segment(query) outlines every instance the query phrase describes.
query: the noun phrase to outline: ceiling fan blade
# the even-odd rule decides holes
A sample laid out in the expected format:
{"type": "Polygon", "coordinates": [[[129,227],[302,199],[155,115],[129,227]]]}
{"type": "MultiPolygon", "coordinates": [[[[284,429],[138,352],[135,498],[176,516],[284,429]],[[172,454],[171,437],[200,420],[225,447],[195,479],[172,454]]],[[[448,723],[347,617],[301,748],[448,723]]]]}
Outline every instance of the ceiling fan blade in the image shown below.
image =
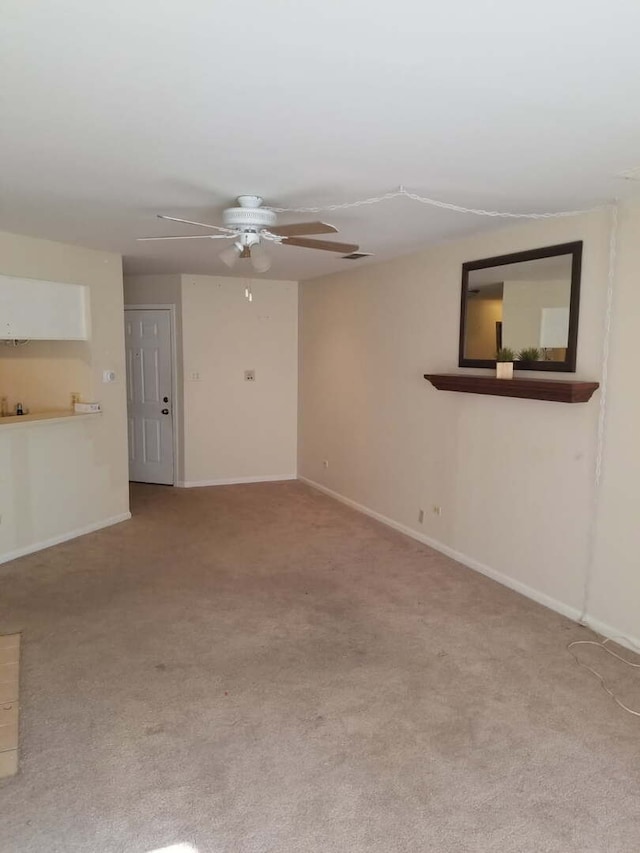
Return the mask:
{"type": "Polygon", "coordinates": [[[187,224],[208,228],[228,233],[235,233],[230,229],[225,227],[178,218],[160,214],[158,214],[156,218],[187,224]]]}
{"type": "Polygon", "coordinates": [[[233,234],[217,234],[213,235],[207,234],[205,235],[192,235],[170,236],[161,236],[153,237],[135,238],[139,241],[149,241],[172,240],[212,239],[230,239],[236,236],[233,234]]]}
{"type": "Polygon", "coordinates": [[[268,228],[269,232],[275,235],[284,237],[293,236],[299,236],[313,234],[336,233],[338,229],[329,224],[317,221],[318,222],[303,222],[283,225],[273,228],[268,228]]]}
{"type": "Polygon", "coordinates": [[[283,239],[282,244],[315,249],[337,252],[343,254],[349,254],[358,250],[359,246],[355,244],[341,243],[331,241],[311,239],[302,237],[290,237],[283,239]]]}

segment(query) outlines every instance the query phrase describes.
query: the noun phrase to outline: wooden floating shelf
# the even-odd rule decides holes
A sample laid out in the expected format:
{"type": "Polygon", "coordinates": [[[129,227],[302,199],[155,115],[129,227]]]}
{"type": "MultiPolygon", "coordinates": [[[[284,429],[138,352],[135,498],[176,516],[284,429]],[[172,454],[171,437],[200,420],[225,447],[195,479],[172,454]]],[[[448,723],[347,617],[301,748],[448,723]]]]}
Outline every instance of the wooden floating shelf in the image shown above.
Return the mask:
{"type": "Polygon", "coordinates": [[[599,386],[599,382],[591,382],[572,380],[555,380],[522,378],[500,379],[490,376],[455,374],[425,374],[424,378],[429,381],[439,390],[488,395],[535,399],[568,403],[578,403],[587,402],[599,386]]]}

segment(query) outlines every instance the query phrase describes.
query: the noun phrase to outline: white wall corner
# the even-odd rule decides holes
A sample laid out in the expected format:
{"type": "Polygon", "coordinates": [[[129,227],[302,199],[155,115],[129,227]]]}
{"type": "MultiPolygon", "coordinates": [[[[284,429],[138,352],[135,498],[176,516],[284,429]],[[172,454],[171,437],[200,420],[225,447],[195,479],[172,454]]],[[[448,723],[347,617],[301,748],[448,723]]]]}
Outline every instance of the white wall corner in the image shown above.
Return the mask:
{"type": "Polygon", "coordinates": [[[37,552],[62,543],[99,530],[131,519],[131,512],[126,512],[91,524],[57,536],[21,547],[0,555],[0,564],[5,563],[26,555],[37,552]]]}

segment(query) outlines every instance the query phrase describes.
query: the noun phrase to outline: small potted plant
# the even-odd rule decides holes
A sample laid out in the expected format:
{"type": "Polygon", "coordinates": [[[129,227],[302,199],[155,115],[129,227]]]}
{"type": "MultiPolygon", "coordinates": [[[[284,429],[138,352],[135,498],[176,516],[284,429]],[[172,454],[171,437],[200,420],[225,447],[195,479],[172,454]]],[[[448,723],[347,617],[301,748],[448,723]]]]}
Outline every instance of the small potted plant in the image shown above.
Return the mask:
{"type": "Polygon", "coordinates": [[[515,357],[514,351],[506,346],[498,350],[496,356],[496,377],[499,379],[513,379],[513,364],[515,357]]]}
{"type": "Polygon", "coordinates": [[[522,349],[518,354],[517,359],[524,364],[531,364],[540,360],[540,353],[538,349],[533,347],[522,349]]]}

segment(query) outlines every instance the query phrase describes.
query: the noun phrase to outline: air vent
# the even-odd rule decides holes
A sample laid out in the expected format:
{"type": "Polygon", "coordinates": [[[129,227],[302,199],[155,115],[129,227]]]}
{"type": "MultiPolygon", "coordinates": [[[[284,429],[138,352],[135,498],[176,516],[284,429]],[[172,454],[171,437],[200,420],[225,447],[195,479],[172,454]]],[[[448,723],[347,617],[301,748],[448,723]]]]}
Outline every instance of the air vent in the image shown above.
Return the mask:
{"type": "Polygon", "coordinates": [[[615,176],[623,179],[633,181],[640,181],[640,167],[636,167],[622,172],[615,176]]]}
{"type": "Polygon", "coordinates": [[[360,252],[354,252],[341,257],[342,259],[353,260],[357,260],[362,258],[371,256],[374,253],[360,252]]]}

